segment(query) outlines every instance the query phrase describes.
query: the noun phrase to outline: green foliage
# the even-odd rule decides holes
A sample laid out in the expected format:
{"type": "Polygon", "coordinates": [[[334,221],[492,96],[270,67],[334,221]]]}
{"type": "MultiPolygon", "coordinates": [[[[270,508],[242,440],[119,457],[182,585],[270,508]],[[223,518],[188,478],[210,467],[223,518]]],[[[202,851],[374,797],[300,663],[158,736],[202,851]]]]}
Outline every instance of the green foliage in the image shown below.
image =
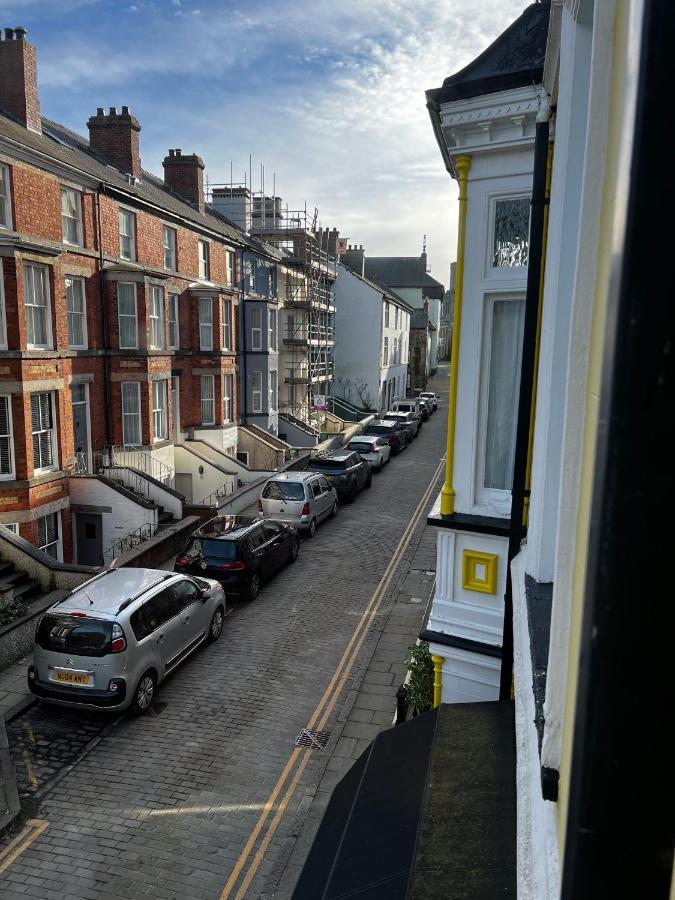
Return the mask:
{"type": "Polygon", "coordinates": [[[12,600],[5,603],[0,604],[0,625],[4,625],[9,624],[22,616],[25,612],[23,604],[20,601],[12,600]]]}
{"type": "Polygon", "coordinates": [[[434,668],[428,642],[423,641],[418,644],[409,647],[409,655],[406,664],[410,671],[410,680],[407,687],[407,695],[409,704],[419,713],[425,712],[433,708],[434,684],[434,668]]]}

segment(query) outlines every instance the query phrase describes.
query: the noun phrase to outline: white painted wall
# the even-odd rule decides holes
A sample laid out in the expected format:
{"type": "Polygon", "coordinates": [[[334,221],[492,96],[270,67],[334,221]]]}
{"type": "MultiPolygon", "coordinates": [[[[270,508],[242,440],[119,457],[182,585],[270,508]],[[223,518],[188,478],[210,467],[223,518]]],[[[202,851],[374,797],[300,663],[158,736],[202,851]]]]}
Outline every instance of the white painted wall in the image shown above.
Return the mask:
{"type": "Polygon", "coordinates": [[[175,446],[176,473],[192,474],[192,501],[198,503],[207,496],[227,484],[230,492],[235,489],[236,481],[235,476],[225,472],[207,459],[198,457],[188,449],[187,445],[175,446]]]}
{"type": "MultiPolygon", "coordinates": [[[[235,487],[238,480],[244,483],[248,483],[258,480],[262,474],[260,470],[249,470],[234,457],[211,445],[204,437],[194,444],[194,449],[199,453],[205,456],[210,460],[234,476],[234,481],[235,487]]],[[[194,443],[188,440],[187,444],[188,448],[194,443]]]]}
{"type": "Polygon", "coordinates": [[[222,447],[224,450],[228,448],[233,448],[236,454],[237,442],[237,426],[233,424],[223,428],[193,428],[192,433],[195,438],[205,440],[217,447],[222,447]]]}

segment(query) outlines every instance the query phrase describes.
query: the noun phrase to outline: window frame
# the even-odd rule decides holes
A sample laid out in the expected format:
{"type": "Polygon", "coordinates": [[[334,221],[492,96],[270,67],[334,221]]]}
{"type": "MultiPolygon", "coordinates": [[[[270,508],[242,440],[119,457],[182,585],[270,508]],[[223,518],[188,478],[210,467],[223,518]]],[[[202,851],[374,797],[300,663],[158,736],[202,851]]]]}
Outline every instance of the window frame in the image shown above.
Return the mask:
{"type": "Polygon", "coordinates": [[[3,176],[0,182],[6,186],[4,195],[0,193],[0,206],[4,212],[5,223],[0,218],[0,229],[5,229],[9,231],[13,230],[12,203],[12,193],[9,167],[0,162],[0,172],[3,176]]]}
{"type": "Polygon", "coordinates": [[[37,537],[36,546],[40,551],[49,555],[58,561],[62,561],[63,557],[62,537],[63,535],[60,509],[42,516],[36,518],[37,537]],[[52,517],[56,527],[56,539],[40,545],[40,527],[39,523],[52,517]],[[47,547],[55,547],[56,551],[56,555],[50,553],[47,547]]]}
{"type": "Polygon", "coordinates": [[[6,315],[6,309],[4,285],[4,276],[3,261],[0,257],[0,350],[8,350],[7,322],[6,315]]]}
{"type": "Polygon", "coordinates": [[[137,258],[136,237],[136,215],[133,211],[120,207],[119,210],[119,257],[125,260],[135,262],[137,258]],[[130,245],[130,255],[126,256],[123,252],[123,238],[129,239],[130,245]],[[123,221],[129,221],[131,224],[131,234],[126,234],[122,227],[123,221]]]}
{"type": "Polygon", "coordinates": [[[150,285],[148,293],[148,312],[149,334],[149,349],[154,350],[166,350],[165,320],[164,301],[164,287],[156,285],[150,285]],[[158,311],[154,308],[159,298],[158,311]],[[160,343],[155,341],[158,332],[160,343]]]}
{"type": "Polygon", "coordinates": [[[198,263],[199,279],[203,281],[210,281],[210,246],[209,242],[203,239],[198,239],[198,263]]]}
{"type": "MultiPolygon", "coordinates": [[[[38,263],[25,263],[24,268],[24,317],[26,329],[26,349],[50,350],[54,348],[53,340],[51,294],[50,285],[49,267],[38,263]],[[26,316],[27,309],[42,309],[45,308],[45,321],[46,343],[39,344],[28,341],[28,320],[26,316]],[[43,307],[36,304],[27,302],[30,293],[29,286],[29,273],[37,269],[44,271],[45,299],[46,303],[43,307]]],[[[35,279],[33,275],[32,284],[34,294],[35,279]]]]}
{"type": "Polygon", "coordinates": [[[83,246],[83,219],[82,192],[62,184],[60,188],[62,242],[71,246],[83,246]],[[71,220],[71,217],[64,215],[63,206],[63,195],[67,193],[74,195],[76,203],[77,217],[75,220],[76,226],[76,240],[72,241],[66,238],[64,223],[64,219],[71,220]]]}
{"type": "Polygon", "coordinates": [[[216,424],[215,419],[215,379],[214,375],[202,375],[200,377],[200,417],[202,426],[211,426],[216,424]],[[211,397],[204,394],[204,386],[210,383],[210,389],[211,397]],[[207,415],[205,418],[205,404],[210,404],[207,408],[207,415]]]}
{"type": "Polygon", "coordinates": [[[269,412],[278,410],[278,370],[270,370],[268,375],[269,412]]]}
{"type": "Polygon", "coordinates": [[[151,382],[153,435],[152,434],[152,444],[168,440],[169,431],[168,426],[168,388],[166,379],[156,379],[151,382]],[[156,401],[163,400],[163,406],[156,401]],[[163,426],[163,429],[158,428],[158,423],[163,426]]]}
{"type": "Polygon", "coordinates": [[[180,312],[179,301],[180,294],[177,292],[168,292],[167,297],[167,324],[168,328],[167,345],[168,349],[177,350],[180,348],[180,329],[179,316],[180,312]],[[172,318],[172,313],[176,314],[172,318]]]}
{"type": "Polygon", "coordinates": [[[228,298],[223,298],[222,302],[221,317],[221,337],[222,349],[228,351],[232,350],[232,301],[228,298]]]}
{"type": "Polygon", "coordinates": [[[213,331],[213,297],[200,297],[198,301],[198,315],[199,337],[199,350],[214,350],[213,331]],[[205,327],[209,330],[210,338],[207,346],[203,339],[203,330],[205,327]],[[207,308],[206,304],[208,304],[209,314],[209,322],[202,319],[202,311],[207,308]]]}
{"type": "MultiPolygon", "coordinates": [[[[55,391],[35,391],[30,393],[31,417],[31,433],[33,460],[33,476],[58,471],[58,440],[56,422],[56,412],[55,391]],[[39,431],[33,431],[33,397],[38,397],[44,395],[49,397],[49,410],[51,421],[51,427],[47,429],[41,427],[39,431]],[[50,441],[51,462],[45,466],[41,465],[37,467],[35,465],[35,454],[36,448],[35,435],[50,434],[50,441]]],[[[41,450],[42,442],[40,439],[37,444],[40,448],[40,458],[42,455],[41,450]]]]}
{"type": "MultiPolygon", "coordinates": [[[[487,227],[486,244],[486,253],[484,263],[484,278],[489,279],[522,279],[527,271],[527,266],[493,266],[494,245],[496,221],[496,206],[499,201],[504,201],[524,199],[531,203],[531,192],[525,188],[517,190],[488,194],[486,199],[488,206],[486,213],[487,227]]],[[[529,243],[529,225],[528,228],[528,261],[530,252],[529,243]]],[[[531,205],[530,207],[530,223],[531,221],[531,205]]]]}
{"type": "Polygon", "coordinates": [[[278,351],[278,315],[277,310],[271,307],[268,307],[268,349],[271,351],[278,351]]]}
{"type": "Polygon", "coordinates": [[[388,336],[384,336],[383,341],[383,358],[382,367],[388,367],[389,363],[389,340],[388,336]]]}
{"type": "Polygon", "coordinates": [[[0,480],[14,480],[16,472],[14,447],[13,428],[12,394],[0,394],[0,403],[6,403],[7,411],[7,433],[0,433],[0,440],[7,440],[9,464],[9,471],[5,472],[0,471],[0,480]]]}
{"type": "Polygon", "coordinates": [[[118,349],[138,349],[138,311],[137,286],[135,282],[124,282],[118,281],[116,290],[117,298],[118,326],[118,349]],[[131,287],[133,291],[133,295],[134,315],[133,313],[135,339],[133,344],[121,344],[122,335],[121,318],[132,318],[128,313],[122,314],[120,308],[120,286],[131,287]]]}
{"type": "Polygon", "coordinates": [[[164,265],[164,270],[173,272],[177,271],[177,229],[167,225],[163,225],[162,243],[163,247],[164,265]],[[167,253],[171,255],[170,260],[171,264],[167,266],[167,253]],[[168,244],[166,239],[169,235],[171,239],[168,244]]]}
{"type": "Polygon", "coordinates": [[[385,301],[384,321],[384,325],[386,328],[390,327],[390,306],[389,301],[385,301]]]}
{"type": "Polygon", "coordinates": [[[64,278],[64,287],[66,304],[68,343],[69,348],[74,349],[88,349],[87,312],[86,283],[83,277],[67,275],[64,278]],[[69,308],[69,296],[68,281],[73,285],[77,282],[80,286],[82,294],[82,312],[77,312],[69,308]],[[71,325],[71,316],[78,315],[82,317],[82,343],[76,343],[72,340],[71,325]]]}
{"type": "Polygon", "coordinates": [[[231,373],[225,373],[223,376],[223,423],[230,423],[234,421],[233,415],[234,403],[234,375],[231,373]]]}
{"type": "Polygon", "coordinates": [[[138,447],[143,446],[142,437],[142,418],[141,399],[140,382],[136,381],[120,382],[120,404],[122,424],[122,447],[138,447]],[[126,437],[125,418],[137,417],[138,421],[138,443],[126,442],[126,437]],[[124,401],[125,387],[134,386],[137,400],[137,412],[125,412],[124,407],[124,401]]]}
{"type": "Polygon", "coordinates": [[[236,262],[236,252],[227,248],[225,251],[225,265],[226,279],[225,283],[229,286],[235,286],[236,262]]]}
{"type": "Polygon", "coordinates": [[[263,374],[262,370],[253,370],[251,374],[251,391],[252,413],[263,413],[263,374]],[[259,379],[259,388],[255,384],[257,375],[259,379]]]}
{"type": "Polygon", "coordinates": [[[263,323],[262,318],[262,307],[251,308],[251,350],[257,351],[262,350],[262,327],[263,323]],[[254,324],[255,319],[260,323],[258,325],[254,324]]]}

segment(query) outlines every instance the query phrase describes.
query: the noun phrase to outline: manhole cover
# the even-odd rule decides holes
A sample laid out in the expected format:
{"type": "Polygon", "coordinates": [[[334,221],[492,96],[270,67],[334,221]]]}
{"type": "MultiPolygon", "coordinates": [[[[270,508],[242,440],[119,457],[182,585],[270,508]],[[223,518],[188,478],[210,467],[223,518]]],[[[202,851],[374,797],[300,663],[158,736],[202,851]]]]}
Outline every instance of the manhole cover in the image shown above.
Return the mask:
{"type": "Polygon", "coordinates": [[[317,731],[312,731],[303,729],[295,739],[295,747],[306,747],[313,749],[324,750],[330,738],[331,732],[317,731]]]}

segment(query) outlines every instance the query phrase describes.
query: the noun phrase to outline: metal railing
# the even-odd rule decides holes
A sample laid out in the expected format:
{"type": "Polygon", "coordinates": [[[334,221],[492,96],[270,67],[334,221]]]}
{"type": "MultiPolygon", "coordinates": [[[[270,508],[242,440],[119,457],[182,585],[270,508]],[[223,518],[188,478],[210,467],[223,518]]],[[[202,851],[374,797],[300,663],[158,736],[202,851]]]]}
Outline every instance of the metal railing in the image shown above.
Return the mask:
{"type": "Polygon", "coordinates": [[[155,458],[149,453],[140,448],[119,446],[112,446],[110,450],[111,462],[114,464],[134,468],[173,489],[175,484],[175,470],[169,466],[155,458]]]}
{"type": "Polygon", "coordinates": [[[233,493],[234,493],[234,486],[232,486],[228,482],[205,497],[197,501],[193,501],[193,505],[214,506],[217,508],[219,500],[233,493]]]}
{"type": "Polygon", "coordinates": [[[102,553],[103,564],[108,564],[123,553],[135,548],[153,537],[157,533],[158,525],[154,523],[146,523],[133,531],[129,534],[115,542],[102,553]]]}

